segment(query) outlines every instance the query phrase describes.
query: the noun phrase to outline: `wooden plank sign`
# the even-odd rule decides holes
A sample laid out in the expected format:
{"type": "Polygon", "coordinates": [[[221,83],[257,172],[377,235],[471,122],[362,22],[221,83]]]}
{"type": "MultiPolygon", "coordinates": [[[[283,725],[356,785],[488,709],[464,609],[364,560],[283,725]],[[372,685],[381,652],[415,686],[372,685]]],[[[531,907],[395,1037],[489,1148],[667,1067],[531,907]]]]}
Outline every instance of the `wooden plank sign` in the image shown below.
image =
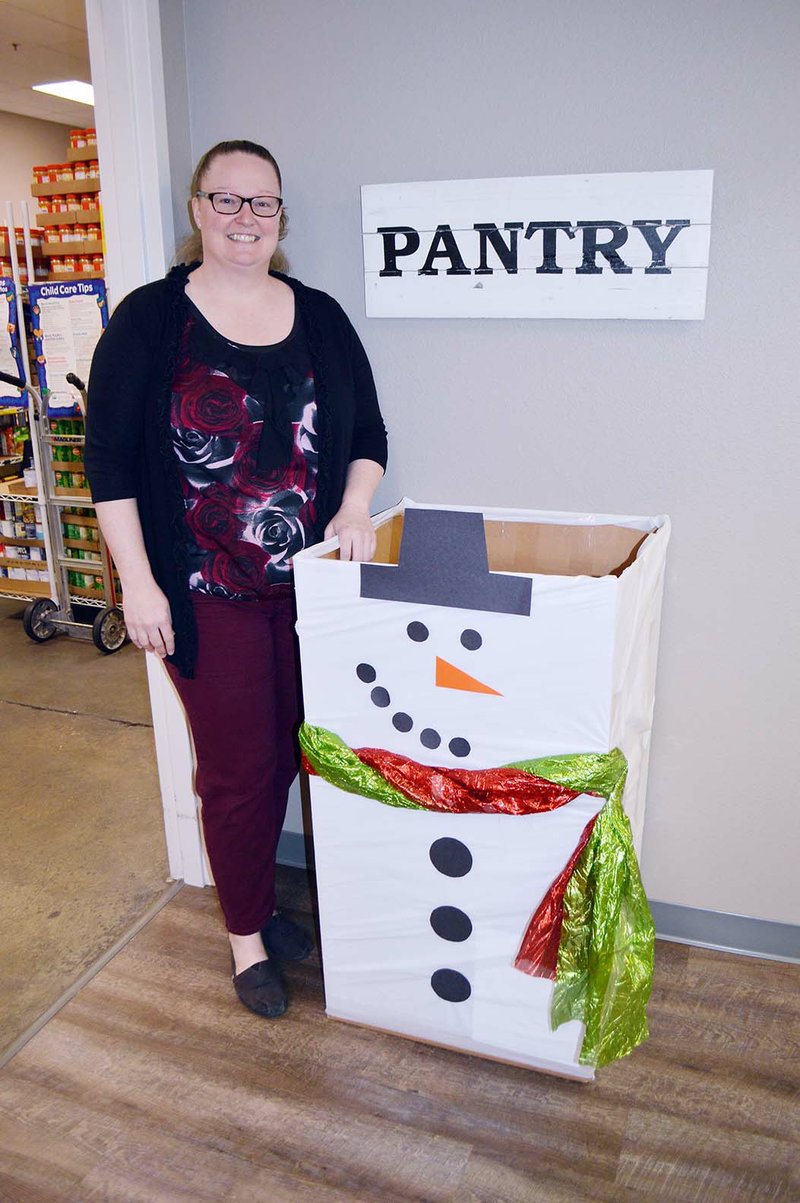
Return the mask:
{"type": "Polygon", "coordinates": [[[709,170],[440,181],[361,186],[367,317],[408,317],[703,319],[705,315],[713,177],[709,170]]]}

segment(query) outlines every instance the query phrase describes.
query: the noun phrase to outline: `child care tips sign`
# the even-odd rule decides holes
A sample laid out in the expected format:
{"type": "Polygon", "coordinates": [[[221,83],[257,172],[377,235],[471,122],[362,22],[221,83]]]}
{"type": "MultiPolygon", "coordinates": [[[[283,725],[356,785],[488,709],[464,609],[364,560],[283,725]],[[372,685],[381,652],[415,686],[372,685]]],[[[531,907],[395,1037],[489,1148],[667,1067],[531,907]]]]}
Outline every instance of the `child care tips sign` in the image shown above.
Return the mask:
{"type": "Polygon", "coordinates": [[[74,373],[86,384],[94,350],[108,319],[105,283],[100,280],[55,282],[31,286],[29,290],[38,381],[51,417],[70,416],[79,413],[76,390],[66,381],[67,374],[74,373]]]}

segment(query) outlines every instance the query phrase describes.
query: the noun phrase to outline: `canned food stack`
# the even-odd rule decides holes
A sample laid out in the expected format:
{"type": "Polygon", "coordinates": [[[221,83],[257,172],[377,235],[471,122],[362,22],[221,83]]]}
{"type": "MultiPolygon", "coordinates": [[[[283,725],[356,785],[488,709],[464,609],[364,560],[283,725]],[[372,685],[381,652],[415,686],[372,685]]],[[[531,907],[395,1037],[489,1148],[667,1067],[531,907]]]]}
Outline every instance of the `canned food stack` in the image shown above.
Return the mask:
{"type": "Polygon", "coordinates": [[[72,589],[102,594],[103,588],[99,534],[96,518],[91,510],[78,507],[67,507],[62,512],[62,526],[65,551],[68,557],[80,562],[80,568],[68,571],[68,585],[72,589]],[[93,572],[89,565],[97,565],[97,570],[93,572]]]}
{"type": "MultiPolygon", "coordinates": [[[[43,231],[39,228],[30,230],[30,236],[36,281],[47,278],[49,267],[43,256],[43,231]]],[[[22,227],[15,227],[15,248],[20,284],[25,285],[29,282],[27,261],[25,252],[24,231],[22,227]]],[[[9,245],[5,229],[0,238],[0,276],[13,278],[13,267],[12,260],[13,250],[9,245]]]]}
{"type": "MultiPolygon", "coordinates": [[[[66,444],[53,444],[52,456],[56,490],[71,492],[86,491],[87,487],[83,467],[83,450],[81,446],[73,446],[66,444]]],[[[50,429],[53,435],[76,438],[83,435],[85,429],[81,418],[51,420],[50,429]]]]}
{"type": "Polygon", "coordinates": [[[70,131],[69,162],[35,166],[33,170],[34,182],[33,190],[38,204],[38,223],[44,230],[44,252],[49,262],[48,279],[97,278],[104,274],[101,219],[100,214],[99,169],[94,128],[70,131]]]}
{"type": "MultiPolygon", "coordinates": [[[[46,585],[50,581],[45,559],[43,526],[37,518],[36,508],[33,503],[0,499],[0,580],[20,582],[19,592],[25,593],[23,582],[28,581],[46,585]]],[[[7,591],[13,591],[14,586],[9,586],[7,591]]]]}

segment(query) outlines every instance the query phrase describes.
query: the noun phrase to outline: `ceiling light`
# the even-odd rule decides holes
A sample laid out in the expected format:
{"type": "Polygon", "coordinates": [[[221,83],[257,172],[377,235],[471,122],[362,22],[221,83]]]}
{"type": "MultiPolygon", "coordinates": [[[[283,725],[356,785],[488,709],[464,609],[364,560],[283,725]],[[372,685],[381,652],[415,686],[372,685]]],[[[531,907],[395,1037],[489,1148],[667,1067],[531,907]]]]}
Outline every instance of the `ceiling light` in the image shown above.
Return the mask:
{"type": "Polygon", "coordinates": [[[65,99],[92,106],[94,105],[94,93],[92,84],[76,80],[69,80],[37,85],[32,85],[34,90],[65,99]]]}

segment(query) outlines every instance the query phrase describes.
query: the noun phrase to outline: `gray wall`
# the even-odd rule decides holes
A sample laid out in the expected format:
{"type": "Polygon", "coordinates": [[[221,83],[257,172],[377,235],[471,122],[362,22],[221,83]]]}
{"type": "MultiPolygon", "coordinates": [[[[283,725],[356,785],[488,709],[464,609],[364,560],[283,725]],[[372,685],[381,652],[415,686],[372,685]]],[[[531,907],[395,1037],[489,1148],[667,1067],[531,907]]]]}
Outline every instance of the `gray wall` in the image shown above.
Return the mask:
{"type": "MultiPolygon", "coordinates": [[[[32,169],[34,165],[64,162],[67,156],[70,126],[3,111],[0,115],[0,144],[2,151],[0,158],[0,201],[12,200],[16,206],[22,199],[29,202],[31,217],[34,224],[37,205],[30,192],[33,179],[32,169]]],[[[87,109],[87,125],[92,119],[93,110],[87,109]]],[[[5,222],[6,214],[3,205],[1,221],[5,222]]]]}
{"type": "MultiPolygon", "coordinates": [[[[236,0],[222,13],[216,0],[185,0],[192,157],[222,137],[250,137],[270,145],[282,165],[292,229],[286,245],[296,275],[335,294],[349,311],[371,355],[392,437],[392,463],[378,501],[389,504],[403,493],[420,500],[646,514],[668,512],[673,518],[643,863],[646,886],[656,900],[788,922],[800,922],[797,882],[798,818],[794,766],[798,740],[797,653],[798,542],[794,514],[797,496],[798,154],[800,7],[792,0],[677,0],[668,6],[637,0],[598,5],[589,1],[473,0],[236,0]],[[708,310],[705,322],[365,320],[360,239],[359,184],[392,181],[713,167],[716,173],[708,310]]],[[[174,183],[182,198],[188,183],[182,171],[174,183]]]]}

